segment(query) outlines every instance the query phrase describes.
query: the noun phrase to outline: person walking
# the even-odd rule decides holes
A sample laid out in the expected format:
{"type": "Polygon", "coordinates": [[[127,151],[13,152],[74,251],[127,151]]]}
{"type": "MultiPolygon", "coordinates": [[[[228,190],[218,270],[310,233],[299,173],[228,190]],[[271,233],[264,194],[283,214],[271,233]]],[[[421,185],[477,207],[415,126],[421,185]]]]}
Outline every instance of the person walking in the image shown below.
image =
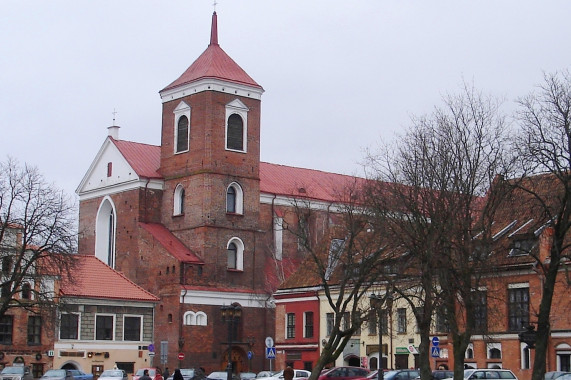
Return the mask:
{"type": "Polygon", "coordinates": [[[143,376],[140,377],[139,380],[152,380],[147,369],[145,369],[143,373],[143,376]]]}
{"type": "Polygon", "coordinates": [[[181,369],[177,369],[179,368],[175,369],[173,376],[173,380],[184,380],[184,378],[180,370],[181,369]]]}
{"type": "Polygon", "coordinates": [[[292,367],[291,366],[287,366],[283,373],[284,380],[293,380],[294,375],[294,371],[292,367]]]}

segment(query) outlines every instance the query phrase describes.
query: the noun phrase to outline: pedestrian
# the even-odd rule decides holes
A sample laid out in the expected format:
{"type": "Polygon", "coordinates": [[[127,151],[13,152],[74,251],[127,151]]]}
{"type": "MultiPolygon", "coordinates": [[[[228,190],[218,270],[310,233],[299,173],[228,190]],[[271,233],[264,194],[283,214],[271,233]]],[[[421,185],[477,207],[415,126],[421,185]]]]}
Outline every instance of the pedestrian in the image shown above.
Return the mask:
{"type": "Polygon", "coordinates": [[[165,369],[163,373],[165,379],[167,379],[170,375],[170,373],[168,367],[165,367],[165,369]]]}
{"type": "Polygon", "coordinates": [[[173,380],[184,380],[184,378],[180,370],[181,369],[177,369],[179,368],[175,369],[173,376],[173,380]]]}
{"type": "Polygon", "coordinates": [[[143,376],[140,377],[139,380],[152,380],[147,369],[145,369],[143,373],[143,376]]]}
{"type": "Polygon", "coordinates": [[[195,373],[192,379],[193,380],[201,380],[205,379],[205,372],[203,367],[199,367],[199,368],[195,370],[195,373]]]}
{"type": "Polygon", "coordinates": [[[284,380],[293,380],[294,375],[294,371],[292,367],[291,366],[287,366],[283,373],[284,380]]]}

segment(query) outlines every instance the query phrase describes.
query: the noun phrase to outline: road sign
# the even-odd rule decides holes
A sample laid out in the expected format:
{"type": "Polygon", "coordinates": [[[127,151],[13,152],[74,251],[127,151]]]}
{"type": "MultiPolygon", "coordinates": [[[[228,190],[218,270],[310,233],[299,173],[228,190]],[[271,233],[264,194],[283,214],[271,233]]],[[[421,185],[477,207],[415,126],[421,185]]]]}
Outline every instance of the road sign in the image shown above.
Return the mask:
{"type": "Polygon", "coordinates": [[[252,359],[253,355],[253,352],[252,351],[248,351],[247,355],[248,359],[252,359]]]}
{"type": "Polygon", "coordinates": [[[154,357],[155,355],[155,353],[150,351],[148,353],[149,357],[154,357]]]}
{"type": "Polygon", "coordinates": [[[181,353],[178,354],[178,360],[184,360],[185,356],[185,354],[181,352],[181,353]]]}
{"type": "Polygon", "coordinates": [[[440,348],[437,346],[435,346],[431,348],[431,356],[434,358],[439,358],[440,356],[440,348]]]}
{"type": "Polygon", "coordinates": [[[432,338],[432,345],[436,347],[439,345],[439,338],[435,336],[435,337],[432,338]]]}
{"type": "Polygon", "coordinates": [[[149,352],[153,352],[155,351],[155,347],[154,344],[149,344],[148,346],[148,350],[149,352]]]}
{"type": "Polygon", "coordinates": [[[275,347],[267,347],[266,350],[266,358],[269,359],[275,359],[276,357],[276,351],[275,347]]]}
{"type": "Polygon", "coordinates": [[[273,347],[274,346],[274,342],[272,338],[270,337],[266,337],[265,340],[265,344],[267,348],[273,347]]]}

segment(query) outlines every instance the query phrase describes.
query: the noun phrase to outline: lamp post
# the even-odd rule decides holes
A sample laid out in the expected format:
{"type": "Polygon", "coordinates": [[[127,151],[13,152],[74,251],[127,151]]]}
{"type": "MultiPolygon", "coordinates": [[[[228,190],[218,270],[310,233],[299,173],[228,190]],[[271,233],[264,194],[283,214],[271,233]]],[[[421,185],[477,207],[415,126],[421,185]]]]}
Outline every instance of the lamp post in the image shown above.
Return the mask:
{"type": "Polygon", "coordinates": [[[238,303],[234,303],[228,306],[222,306],[221,310],[222,320],[228,324],[228,336],[227,367],[226,369],[227,373],[227,380],[232,380],[232,356],[231,358],[232,350],[233,332],[236,325],[241,316],[242,308],[238,303]]]}
{"type": "Polygon", "coordinates": [[[387,292],[383,295],[373,293],[369,296],[370,300],[371,306],[375,308],[377,312],[378,324],[379,346],[379,359],[377,376],[378,380],[383,380],[384,376],[384,370],[382,360],[382,337],[383,333],[382,328],[382,305],[386,302],[388,306],[392,305],[393,298],[392,293],[387,292]]]}

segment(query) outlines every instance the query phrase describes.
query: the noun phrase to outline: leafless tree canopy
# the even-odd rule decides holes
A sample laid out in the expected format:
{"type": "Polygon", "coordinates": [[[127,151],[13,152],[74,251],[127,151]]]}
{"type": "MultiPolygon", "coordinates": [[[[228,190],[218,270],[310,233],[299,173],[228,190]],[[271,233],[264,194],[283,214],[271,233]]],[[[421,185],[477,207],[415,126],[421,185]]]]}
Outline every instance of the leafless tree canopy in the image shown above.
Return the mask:
{"type": "Polygon", "coordinates": [[[47,183],[37,169],[26,165],[22,165],[10,158],[0,164],[0,254],[2,269],[1,277],[0,318],[12,308],[22,308],[38,313],[42,308],[54,305],[53,281],[63,274],[68,275],[75,260],[71,253],[76,253],[76,244],[75,209],[72,202],[62,191],[47,183]]]}

